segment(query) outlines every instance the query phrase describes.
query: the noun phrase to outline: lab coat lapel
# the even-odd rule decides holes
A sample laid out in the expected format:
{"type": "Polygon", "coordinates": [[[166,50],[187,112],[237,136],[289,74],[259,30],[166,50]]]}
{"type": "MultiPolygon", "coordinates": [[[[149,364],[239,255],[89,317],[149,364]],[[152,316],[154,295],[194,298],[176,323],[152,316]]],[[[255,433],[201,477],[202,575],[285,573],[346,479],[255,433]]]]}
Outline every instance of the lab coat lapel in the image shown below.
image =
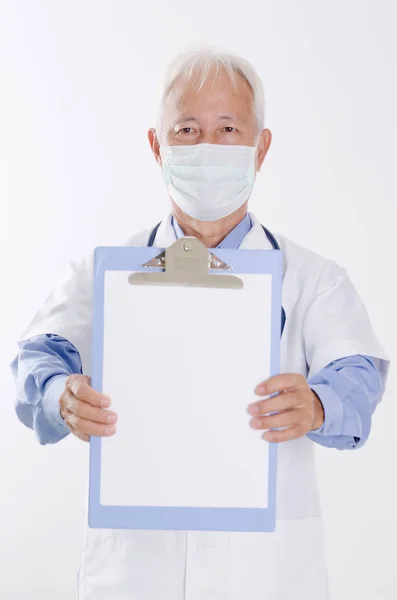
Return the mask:
{"type": "Polygon", "coordinates": [[[166,248],[173,244],[177,240],[174,228],[172,224],[172,213],[170,213],[167,218],[162,221],[160,226],[158,230],[154,241],[153,246],[161,248],[166,248]]]}
{"type": "Polygon", "coordinates": [[[272,246],[265,233],[262,226],[256,217],[251,213],[250,215],[252,223],[252,226],[250,230],[244,238],[238,249],[265,249],[269,250],[273,249],[272,246]]]}

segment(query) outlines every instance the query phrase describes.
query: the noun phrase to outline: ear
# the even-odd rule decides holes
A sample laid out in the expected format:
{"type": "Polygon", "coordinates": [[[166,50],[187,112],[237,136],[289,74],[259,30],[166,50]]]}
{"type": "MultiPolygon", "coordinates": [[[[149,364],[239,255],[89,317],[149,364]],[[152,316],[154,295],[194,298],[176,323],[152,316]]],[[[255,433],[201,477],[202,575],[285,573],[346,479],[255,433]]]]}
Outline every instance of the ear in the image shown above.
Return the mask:
{"type": "Polygon", "coordinates": [[[156,131],[154,128],[150,128],[148,132],[148,137],[151,149],[155,158],[160,167],[162,164],[160,152],[160,144],[157,136],[156,131]]]}
{"type": "Polygon", "coordinates": [[[266,155],[270,147],[272,138],[272,134],[269,129],[265,129],[261,131],[260,138],[258,143],[257,164],[257,172],[259,172],[261,168],[264,161],[266,155]]]}

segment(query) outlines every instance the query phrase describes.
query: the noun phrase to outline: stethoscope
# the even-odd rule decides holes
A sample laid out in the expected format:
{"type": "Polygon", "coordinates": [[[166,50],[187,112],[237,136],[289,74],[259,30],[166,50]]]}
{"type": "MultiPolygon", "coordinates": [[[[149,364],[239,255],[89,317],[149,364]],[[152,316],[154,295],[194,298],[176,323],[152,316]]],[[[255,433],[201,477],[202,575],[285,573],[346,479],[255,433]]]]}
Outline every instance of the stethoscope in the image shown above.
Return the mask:
{"type": "MultiPolygon", "coordinates": [[[[279,245],[275,237],[266,227],[262,225],[262,227],[266,235],[274,250],[281,250],[279,245]]],[[[157,232],[162,222],[159,222],[153,229],[150,234],[148,239],[147,246],[152,247],[154,243],[157,232]]],[[[284,309],[282,306],[281,311],[281,336],[282,336],[284,329],[286,321],[286,314],[284,309]]]]}

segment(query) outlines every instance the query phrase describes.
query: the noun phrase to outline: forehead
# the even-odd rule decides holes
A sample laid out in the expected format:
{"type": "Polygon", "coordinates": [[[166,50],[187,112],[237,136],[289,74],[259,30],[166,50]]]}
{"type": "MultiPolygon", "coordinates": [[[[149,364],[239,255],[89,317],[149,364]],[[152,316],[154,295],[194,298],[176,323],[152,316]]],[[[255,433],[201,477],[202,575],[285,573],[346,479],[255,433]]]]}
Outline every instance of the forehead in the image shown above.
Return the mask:
{"type": "Polygon", "coordinates": [[[190,78],[181,77],[177,80],[168,95],[165,103],[164,118],[168,124],[176,121],[183,116],[188,115],[199,119],[210,116],[215,118],[221,114],[232,115],[243,121],[251,120],[253,116],[253,96],[252,91],[248,83],[239,73],[235,73],[235,82],[223,68],[218,71],[211,69],[203,82],[201,72],[193,72],[190,78]]]}

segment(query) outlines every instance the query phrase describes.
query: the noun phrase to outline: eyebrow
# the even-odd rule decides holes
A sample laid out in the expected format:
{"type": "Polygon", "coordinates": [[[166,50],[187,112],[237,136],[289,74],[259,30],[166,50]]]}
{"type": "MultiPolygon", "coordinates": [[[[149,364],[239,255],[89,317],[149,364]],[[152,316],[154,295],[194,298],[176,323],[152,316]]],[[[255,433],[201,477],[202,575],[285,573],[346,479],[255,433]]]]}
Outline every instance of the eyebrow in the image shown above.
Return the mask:
{"type": "Polygon", "coordinates": [[[176,123],[180,124],[184,124],[188,122],[195,121],[199,120],[195,117],[191,116],[187,116],[180,119],[176,120],[176,123]]]}
{"type": "MultiPolygon", "coordinates": [[[[192,116],[185,116],[180,119],[179,119],[175,122],[179,124],[184,124],[193,121],[198,121],[200,120],[196,117],[192,116]]],[[[218,118],[221,120],[232,120],[237,121],[239,120],[236,116],[232,115],[220,115],[218,118]]]]}

